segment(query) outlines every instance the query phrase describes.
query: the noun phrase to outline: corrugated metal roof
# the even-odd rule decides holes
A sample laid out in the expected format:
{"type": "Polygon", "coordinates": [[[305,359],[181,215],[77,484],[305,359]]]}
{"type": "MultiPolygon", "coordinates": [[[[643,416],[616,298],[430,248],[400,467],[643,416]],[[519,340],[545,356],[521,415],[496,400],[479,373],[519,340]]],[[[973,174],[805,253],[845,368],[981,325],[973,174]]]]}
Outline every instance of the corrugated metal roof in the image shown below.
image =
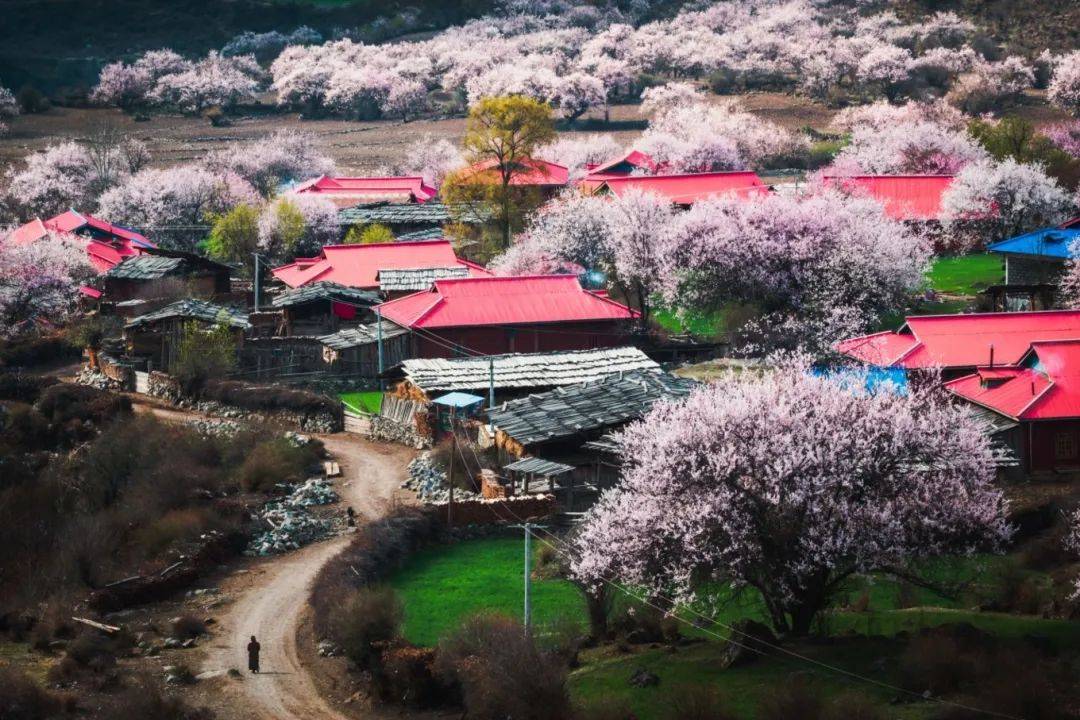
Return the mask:
{"type": "Polygon", "coordinates": [[[127,258],[107,271],[104,276],[111,279],[151,280],[160,279],[180,270],[184,264],[183,258],[165,257],[144,254],[127,258]]]}
{"type": "Polygon", "coordinates": [[[663,373],[634,372],[612,374],[598,380],[565,387],[507,402],[487,412],[492,425],[524,445],[556,440],[607,427],[620,425],[641,417],[660,399],[685,396],[699,383],[663,373]]]}
{"type": "Polygon", "coordinates": [[[825,176],[824,181],[851,193],[869,196],[884,205],[886,215],[896,220],[937,220],[941,217],[943,193],[951,186],[954,179],[953,175],[861,175],[857,176],[825,176]]]}
{"type": "Polygon", "coordinates": [[[379,303],[380,299],[377,294],[373,292],[345,286],[337,283],[326,281],[320,281],[285,291],[272,300],[272,306],[277,307],[290,307],[316,301],[327,300],[366,305],[374,305],[379,303]]]}
{"type": "Polygon", "coordinates": [[[618,177],[606,179],[597,191],[601,192],[605,189],[618,196],[632,189],[655,194],[681,205],[691,204],[698,201],[731,194],[744,198],[768,192],[768,188],[755,172],[721,172],[690,174],[618,177]]]}
{"type": "Polygon", "coordinates": [[[473,358],[431,359],[411,359],[403,361],[402,365],[406,378],[420,389],[428,393],[453,390],[475,390],[487,388],[493,374],[495,388],[545,388],[577,384],[597,379],[616,372],[644,371],[661,372],[659,364],[647,357],[639,348],[630,347],[601,349],[523,354],[510,354],[473,358]]]}
{"type": "Polygon", "coordinates": [[[583,290],[577,278],[569,275],[544,276],[480,277],[436,281],[431,291],[415,293],[378,306],[383,316],[407,327],[436,328],[510,324],[525,324],[588,321],[625,320],[637,317],[638,313],[624,305],[583,290]]]}
{"type": "Polygon", "coordinates": [[[431,200],[437,193],[436,189],[426,185],[421,176],[383,177],[336,177],[320,176],[300,184],[292,189],[292,193],[317,194],[333,198],[341,197],[354,198],[353,203],[363,202],[365,196],[382,196],[394,194],[403,195],[421,203],[431,200]]]}
{"type": "Polygon", "coordinates": [[[503,469],[508,471],[526,473],[531,473],[547,477],[551,477],[567,473],[575,470],[574,466],[564,464],[533,457],[529,457],[517,461],[504,466],[503,469]]]}
{"type": "Polygon", "coordinates": [[[272,271],[275,277],[291,287],[298,287],[319,281],[334,282],[348,287],[374,290],[379,286],[377,275],[380,270],[398,268],[447,267],[454,265],[463,265],[469,268],[471,275],[491,275],[482,268],[457,258],[452,245],[446,240],[423,241],[324,246],[318,258],[300,258],[294,263],[276,268],[272,271]]]}
{"type": "Polygon", "coordinates": [[[377,275],[380,290],[384,292],[412,292],[426,290],[432,287],[435,281],[440,279],[469,277],[470,269],[462,264],[449,267],[407,268],[380,269],[377,275]]]}
{"type": "Polygon", "coordinates": [[[175,318],[185,318],[218,324],[226,324],[232,327],[244,329],[249,329],[251,325],[246,314],[232,308],[201,300],[189,298],[175,302],[152,312],[134,318],[125,325],[126,328],[134,329],[163,320],[175,318]]]}
{"type": "Polygon", "coordinates": [[[990,244],[987,248],[990,252],[1026,255],[1065,260],[1071,257],[1071,245],[1080,238],[1080,217],[1059,226],[1041,229],[990,244]]]}
{"type": "Polygon", "coordinates": [[[990,350],[993,346],[995,366],[1016,364],[1034,341],[1080,338],[1080,310],[1057,311],[1016,312],[923,316],[910,316],[899,330],[848,339],[836,345],[839,352],[866,363],[885,367],[892,366],[910,369],[939,367],[944,369],[982,366],[990,364],[990,350]]]}
{"type": "MultiPolygon", "coordinates": [[[[335,350],[343,350],[378,342],[378,323],[371,323],[352,328],[344,329],[332,334],[324,335],[317,338],[320,343],[335,350]]],[[[384,320],[382,324],[382,337],[384,342],[389,339],[407,333],[406,329],[394,323],[384,320]]]]}

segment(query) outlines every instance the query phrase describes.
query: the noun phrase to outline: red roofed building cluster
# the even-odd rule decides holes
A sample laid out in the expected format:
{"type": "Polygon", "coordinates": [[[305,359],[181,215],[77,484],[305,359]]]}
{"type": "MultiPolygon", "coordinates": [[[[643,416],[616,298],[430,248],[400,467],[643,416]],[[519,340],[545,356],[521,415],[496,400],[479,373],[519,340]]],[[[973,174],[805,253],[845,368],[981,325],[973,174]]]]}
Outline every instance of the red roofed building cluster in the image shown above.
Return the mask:
{"type": "Polygon", "coordinates": [[[11,232],[5,240],[17,244],[28,244],[46,238],[50,232],[78,236],[87,240],[86,249],[90,262],[98,272],[106,272],[126,258],[138,255],[146,248],[156,248],[154,244],[141,234],[89,215],[70,210],[47,220],[34,219],[11,232]]]}
{"type": "Polygon", "coordinates": [[[425,184],[421,176],[392,177],[336,177],[320,176],[293,187],[291,192],[298,194],[312,194],[328,198],[339,208],[347,208],[362,204],[379,202],[422,203],[433,199],[437,194],[437,190],[425,184]]]}
{"type": "Polygon", "coordinates": [[[731,195],[746,198],[769,192],[768,188],[756,173],[749,171],[667,175],[648,175],[613,177],[601,180],[594,191],[601,194],[608,193],[618,196],[632,190],[655,194],[678,205],[687,206],[699,201],[731,195]]]}
{"type": "Polygon", "coordinates": [[[491,354],[597,348],[624,344],[638,313],[624,305],[582,288],[576,277],[567,275],[547,276],[483,277],[436,280],[431,290],[417,293],[384,303],[378,307],[379,316],[414,331],[414,358],[453,357],[470,351],[491,354]]]}
{"type": "Polygon", "coordinates": [[[380,270],[434,268],[445,268],[459,265],[467,266],[473,276],[485,276],[491,274],[480,266],[457,257],[451,244],[446,240],[422,241],[325,246],[317,258],[299,258],[292,263],[273,269],[273,275],[291,288],[301,287],[310,283],[326,281],[361,289],[379,289],[378,274],[380,270]]]}
{"type": "Polygon", "coordinates": [[[945,384],[946,389],[963,399],[1013,421],[1015,425],[1007,428],[1008,442],[1028,472],[1045,472],[1080,471],[1080,332],[1076,338],[1033,342],[1015,365],[1007,367],[988,365],[976,368],[974,373],[953,380],[945,384]]]}
{"type": "Polygon", "coordinates": [[[864,195],[879,201],[884,207],[886,215],[895,220],[924,222],[942,220],[942,197],[953,181],[955,176],[947,175],[858,175],[854,176],[824,176],[824,182],[856,195],[864,195]]]}

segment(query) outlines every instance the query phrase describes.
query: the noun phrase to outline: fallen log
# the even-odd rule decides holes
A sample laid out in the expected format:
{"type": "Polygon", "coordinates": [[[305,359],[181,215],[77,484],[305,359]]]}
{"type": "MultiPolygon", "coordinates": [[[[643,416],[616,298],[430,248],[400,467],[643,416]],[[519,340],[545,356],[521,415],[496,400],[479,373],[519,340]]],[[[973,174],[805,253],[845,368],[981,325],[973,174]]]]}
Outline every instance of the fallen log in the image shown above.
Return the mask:
{"type": "Polygon", "coordinates": [[[72,620],[88,626],[105,632],[111,634],[119,632],[121,628],[117,626],[107,625],[103,623],[80,617],[72,616],[72,620]]]}

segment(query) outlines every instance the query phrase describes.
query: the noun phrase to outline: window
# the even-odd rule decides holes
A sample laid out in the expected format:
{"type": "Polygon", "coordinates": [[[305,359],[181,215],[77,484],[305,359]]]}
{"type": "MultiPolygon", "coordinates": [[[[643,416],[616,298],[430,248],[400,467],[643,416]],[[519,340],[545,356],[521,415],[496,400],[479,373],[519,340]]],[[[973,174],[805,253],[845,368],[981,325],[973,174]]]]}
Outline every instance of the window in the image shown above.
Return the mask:
{"type": "Polygon", "coordinates": [[[1077,444],[1074,434],[1070,432],[1058,432],[1055,436],[1055,459],[1060,460],[1073,460],[1077,458],[1077,444]]]}

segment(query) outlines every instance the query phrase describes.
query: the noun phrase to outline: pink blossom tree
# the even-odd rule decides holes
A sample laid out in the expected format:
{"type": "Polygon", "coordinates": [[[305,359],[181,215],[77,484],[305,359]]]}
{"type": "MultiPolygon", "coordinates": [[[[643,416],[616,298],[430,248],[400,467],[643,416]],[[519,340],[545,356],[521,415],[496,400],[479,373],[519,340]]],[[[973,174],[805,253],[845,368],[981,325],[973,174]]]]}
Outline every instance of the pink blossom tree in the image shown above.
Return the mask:
{"type": "Polygon", "coordinates": [[[465,165],[465,160],[460,148],[449,140],[426,133],[408,146],[386,170],[387,174],[415,176],[420,175],[425,183],[435,188],[440,187],[447,175],[465,165]]]}
{"type": "Polygon", "coordinates": [[[1080,309],[1080,244],[1074,241],[1069,248],[1070,257],[1066,262],[1065,270],[1060,279],[1058,293],[1058,302],[1063,307],[1073,309],[1080,309]]]}
{"type": "Polygon", "coordinates": [[[61,324],[69,318],[76,309],[79,287],[93,277],[95,272],[88,259],[84,241],[74,236],[49,233],[46,237],[29,244],[16,244],[8,240],[0,241],[0,337],[8,338],[34,328],[39,323],[61,324]]]}
{"type": "Polygon", "coordinates": [[[609,134],[589,134],[585,135],[569,134],[562,134],[555,140],[537,149],[534,155],[539,158],[565,166],[569,169],[571,178],[579,178],[586,174],[590,165],[596,165],[613,159],[623,152],[622,146],[609,134]]]}
{"type": "Polygon", "coordinates": [[[259,194],[247,181],[232,173],[218,173],[198,165],[184,165],[165,169],[151,168],[140,171],[104,193],[99,200],[99,213],[114,222],[138,229],[166,247],[191,251],[207,235],[210,215],[224,213],[240,204],[259,205],[259,194]]]}
{"type": "Polygon", "coordinates": [[[659,233],[659,285],[668,304],[681,311],[717,308],[732,302],[756,306],[761,320],[746,327],[747,351],[797,346],[817,355],[827,355],[835,341],[868,330],[884,315],[902,308],[911,294],[921,285],[930,255],[929,243],[900,223],[886,217],[881,205],[869,198],[848,197],[827,188],[803,197],[769,194],[747,199],[732,197],[697,203],[687,212],[677,215],[668,232],[659,233]]]}
{"type": "Polygon", "coordinates": [[[850,143],[841,150],[836,157],[831,172],[849,174],[954,174],[971,164],[988,158],[986,151],[964,130],[954,130],[930,120],[908,123],[899,122],[881,125],[860,125],[853,128],[850,143]]]}
{"type": "Polygon", "coordinates": [[[1054,145],[1076,158],[1080,158],[1080,120],[1063,123],[1059,123],[1045,128],[1041,131],[1054,145]]]}
{"type": "Polygon", "coordinates": [[[260,251],[277,260],[283,260],[291,257],[316,255],[323,246],[339,241],[341,228],[337,213],[337,208],[331,200],[317,195],[287,193],[278,196],[263,208],[258,221],[258,244],[260,251]]]}
{"type": "Polygon", "coordinates": [[[759,593],[775,629],[782,634],[805,635],[845,581],[854,574],[876,572],[916,573],[912,560],[1000,549],[1010,536],[1002,492],[994,486],[994,460],[987,436],[974,416],[939,396],[921,392],[870,394],[809,373],[806,367],[791,363],[764,373],[731,374],[693,391],[684,401],[657,404],[643,420],[631,425],[618,437],[624,460],[621,484],[603,494],[576,538],[572,573],[591,587],[612,578],[662,598],[673,592],[677,600],[690,601],[709,583],[727,583],[759,593]]]}
{"type": "Polygon", "coordinates": [[[279,130],[249,143],[233,145],[224,150],[211,153],[206,163],[209,168],[220,173],[231,172],[247,181],[265,196],[271,195],[283,182],[300,181],[335,172],[335,162],[319,148],[312,134],[290,130],[279,130]]]}
{"type": "Polygon", "coordinates": [[[225,57],[212,50],[206,57],[184,71],[162,75],[156,82],[148,97],[155,103],[175,107],[185,112],[199,112],[211,106],[228,108],[240,101],[249,98],[259,89],[261,69],[253,59],[247,56],[225,57]]]}
{"type": "Polygon", "coordinates": [[[25,169],[8,171],[6,195],[19,216],[25,220],[35,216],[48,218],[74,207],[85,207],[92,199],[92,190],[96,181],[95,167],[86,148],[74,142],[63,142],[27,156],[25,169]]]}
{"type": "Polygon", "coordinates": [[[387,89],[386,93],[380,102],[380,108],[386,116],[399,117],[406,122],[410,116],[416,116],[422,112],[427,102],[427,90],[421,82],[405,78],[394,78],[387,89]]]}
{"type": "Polygon", "coordinates": [[[1080,116],[1080,49],[1057,59],[1048,89],[1047,96],[1050,101],[1056,105],[1075,115],[1080,116]]]}
{"type": "Polygon", "coordinates": [[[994,241],[1060,222],[1076,210],[1074,201],[1065,190],[1038,165],[1021,163],[1006,158],[1002,162],[985,161],[971,165],[962,170],[943,196],[942,204],[946,222],[954,229],[964,229],[978,242],[994,241]]]}

